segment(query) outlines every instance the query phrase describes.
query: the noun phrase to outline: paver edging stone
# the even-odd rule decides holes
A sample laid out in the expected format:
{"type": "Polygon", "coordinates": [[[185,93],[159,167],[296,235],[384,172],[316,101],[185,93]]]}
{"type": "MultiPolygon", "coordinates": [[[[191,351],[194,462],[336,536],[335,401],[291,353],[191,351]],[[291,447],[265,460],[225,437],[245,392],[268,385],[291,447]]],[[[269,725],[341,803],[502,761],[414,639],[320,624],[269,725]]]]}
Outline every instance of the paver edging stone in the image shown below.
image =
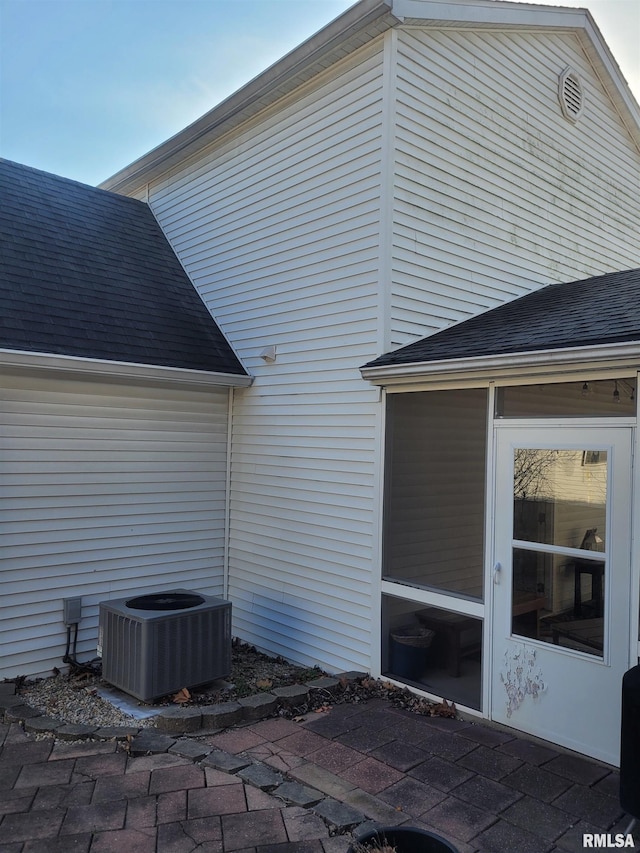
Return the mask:
{"type": "Polygon", "coordinates": [[[36,709],[25,703],[18,703],[10,706],[9,708],[5,709],[4,716],[4,723],[23,723],[27,719],[43,716],[43,714],[40,710],[36,709]]]}
{"type": "Polygon", "coordinates": [[[192,707],[184,707],[170,708],[166,709],[154,719],[156,720],[155,728],[165,733],[172,734],[179,734],[197,731],[202,728],[202,712],[198,706],[192,707]]]}
{"type": "Polygon", "coordinates": [[[205,767],[207,766],[230,773],[235,774],[240,770],[250,765],[252,761],[219,749],[213,749],[200,764],[205,767]]]}
{"type": "Polygon", "coordinates": [[[202,716],[202,729],[208,729],[225,728],[241,722],[243,713],[241,704],[235,701],[228,701],[230,702],[219,703],[211,705],[201,706],[200,709],[202,716]]]}
{"type": "Polygon", "coordinates": [[[133,756],[139,756],[149,754],[154,754],[167,752],[176,742],[176,738],[163,734],[156,730],[149,728],[139,730],[138,734],[129,741],[129,753],[133,756]]]}
{"type": "Polygon", "coordinates": [[[325,798],[321,792],[304,785],[298,782],[288,780],[283,782],[273,791],[274,795],[288,803],[297,806],[305,808],[310,808],[316,805],[325,798]]]}
{"type": "Polygon", "coordinates": [[[308,701],[309,695],[309,690],[307,685],[300,685],[297,684],[273,689],[272,693],[276,696],[279,701],[288,707],[295,707],[299,704],[308,701]]]}
{"type": "Polygon", "coordinates": [[[49,716],[42,715],[37,717],[27,718],[24,722],[24,728],[26,732],[37,733],[54,733],[63,726],[65,725],[63,721],[49,716]]]}
{"type": "Polygon", "coordinates": [[[254,762],[237,771],[237,775],[244,781],[261,790],[267,792],[271,792],[283,784],[284,780],[282,775],[272,768],[259,762],[254,762]]]}
{"type": "Polygon", "coordinates": [[[86,740],[92,737],[97,730],[97,726],[92,726],[81,724],[65,724],[56,729],[55,736],[60,739],[67,741],[86,740]]]}
{"type": "Polygon", "coordinates": [[[314,807],[313,811],[325,820],[327,824],[334,827],[339,831],[344,831],[351,830],[366,821],[365,815],[348,805],[336,800],[329,798],[325,798],[314,807]]]}
{"type": "Polygon", "coordinates": [[[306,687],[308,687],[310,691],[324,691],[332,695],[339,688],[341,683],[338,678],[327,676],[322,676],[318,678],[306,683],[306,687]]]}
{"type": "Polygon", "coordinates": [[[99,740],[108,740],[125,741],[138,735],[141,730],[139,727],[127,726],[107,726],[98,728],[94,733],[93,738],[99,740]]]}
{"type": "Polygon", "coordinates": [[[257,721],[273,715],[277,711],[278,705],[278,699],[273,693],[257,693],[238,700],[242,708],[242,719],[251,722],[257,721]]]}
{"type": "Polygon", "coordinates": [[[25,704],[21,696],[14,694],[2,694],[0,697],[0,712],[4,715],[10,709],[17,706],[24,706],[25,704]]]}
{"type": "Polygon", "coordinates": [[[203,761],[212,750],[212,748],[192,738],[179,738],[168,750],[168,754],[173,754],[190,759],[195,762],[203,761]]]}

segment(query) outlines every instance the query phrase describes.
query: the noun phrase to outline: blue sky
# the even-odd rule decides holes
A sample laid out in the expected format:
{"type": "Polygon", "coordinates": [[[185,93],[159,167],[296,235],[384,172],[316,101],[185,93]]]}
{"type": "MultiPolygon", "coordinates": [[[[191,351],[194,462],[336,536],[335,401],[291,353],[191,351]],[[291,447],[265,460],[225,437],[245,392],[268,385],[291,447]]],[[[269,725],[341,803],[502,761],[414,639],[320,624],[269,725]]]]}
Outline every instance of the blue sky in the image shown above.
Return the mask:
{"type": "MultiPolygon", "coordinates": [[[[0,153],[7,158],[91,184],[98,183],[186,126],[352,5],[353,0],[0,0],[0,153]]],[[[589,7],[635,95],[640,101],[640,0],[550,0],[556,5],[589,7]]]]}

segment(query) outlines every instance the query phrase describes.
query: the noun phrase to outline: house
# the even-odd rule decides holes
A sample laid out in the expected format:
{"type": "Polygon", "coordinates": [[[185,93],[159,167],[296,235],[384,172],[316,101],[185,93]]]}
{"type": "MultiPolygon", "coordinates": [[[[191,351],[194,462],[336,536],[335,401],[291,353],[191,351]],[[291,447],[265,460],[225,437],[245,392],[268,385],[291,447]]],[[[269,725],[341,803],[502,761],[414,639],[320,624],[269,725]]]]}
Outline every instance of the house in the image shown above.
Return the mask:
{"type": "MultiPolygon", "coordinates": [[[[588,11],[487,0],[363,0],[188,128],[106,181],[101,188],[147,204],[200,297],[246,370],[228,393],[230,428],[225,523],[222,530],[222,588],[233,602],[235,634],[267,651],[332,670],[365,669],[457,703],[463,708],[617,764],[620,676],[637,659],[639,570],[634,468],[639,327],[637,312],[640,258],[640,111],[588,11]]],[[[125,548],[118,594],[141,585],[125,548]]],[[[215,587],[192,575],[188,582],[205,592],[215,587]]],[[[96,622],[86,621],[86,648],[96,622]]]]}

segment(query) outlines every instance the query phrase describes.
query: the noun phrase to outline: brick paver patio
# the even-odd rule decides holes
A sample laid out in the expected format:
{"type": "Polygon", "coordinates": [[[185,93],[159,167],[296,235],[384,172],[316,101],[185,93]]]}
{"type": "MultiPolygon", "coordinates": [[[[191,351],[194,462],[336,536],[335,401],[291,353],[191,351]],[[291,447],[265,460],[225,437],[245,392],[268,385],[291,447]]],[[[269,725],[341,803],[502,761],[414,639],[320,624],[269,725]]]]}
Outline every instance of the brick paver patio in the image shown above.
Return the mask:
{"type": "Polygon", "coordinates": [[[302,723],[274,717],[214,733],[172,737],[146,732],[130,755],[122,741],[82,740],[68,743],[24,731],[19,723],[0,724],[0,853],[148,853],[346,853],[354,833],[373,826],[406,824],[429,829],[447,837],[463,853],[570,853],[583,850],[583,833],[622,833],[629,823],[618,802],[618,773],[610,767],[481,723],[418,716],[392,707],[381,699],[358,705],[338,705],[325,714],[310,714],[302,723]]]}

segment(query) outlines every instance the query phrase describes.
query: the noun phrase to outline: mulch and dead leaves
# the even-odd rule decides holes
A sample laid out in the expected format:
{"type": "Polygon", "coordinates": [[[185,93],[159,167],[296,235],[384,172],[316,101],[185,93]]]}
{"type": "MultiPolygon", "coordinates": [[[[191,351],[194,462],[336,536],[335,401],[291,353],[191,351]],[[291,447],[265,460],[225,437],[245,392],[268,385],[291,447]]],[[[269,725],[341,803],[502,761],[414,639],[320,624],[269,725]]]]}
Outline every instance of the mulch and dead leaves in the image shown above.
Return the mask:
{"type": "MultiPolygon", "coordinates": [[[[274,688],[306,683],[328,674],[318,667],[306,668],[291,663],[280,657],[271,657],[240,641],[234,641],[232,649],[232,671],[229,687],[188,690],[184,688],[170,699],[178,705],[212,704],[236,699],[260,692],[268,692],[274,688]]],[[[389,682],[365,676],[356,680],[340,679],[338,686],[330,691],[317,689],[310,692],[308,700],[301,705],[291,708],[282,708],[280,714],[294,719],[308,713],[324,713],[337,704],[364,702],[374,698],[386,699],[394,706],[427,716],[456,717],[455,704],[445,701],[438,703],[427,700],[389,682]]]]}
{"type": "MultiPolygon", "coordinates": [[[[175,705],[185,707],[214,704],[236,700],[261,692],[269,692],[275,688],[303,684],[328,675],[318,667],[305,667],[294,664],[281,657],[272,657],[241,641],[234,640],[232,647],[232,672],[227,680],[202,687],[184,687],[172,695],[166,696],[149,705],[160,708],[175,705]]],[[[344,678],[332,690],[316,689],[309,692],[307,700],[293,707],[283,705],[279,712],[281,716],[296,720],[310,713],[323,714],[336,705],[347,703],[358,704],[375,698],[387,700],[392,706],[428,716],[456,717],[455,704],[444,701],[439,703],[429,701],[387,681],[365,675],[355,680],[344,678]]],[[[72,722],[90,722],[92,702],[95,706],[94,711],[103,718],[100,724],[109,726],[108,705],[98,694],[98,687],[107,685],[97,675],[72,671],[67,675],[57,672],[52,678],[33,681],[25,679],[16,680],[16,686],[27,702],[33,698],[33,706],[72,722]],[[71,707],[75,713],[70,717],[67,709],[71,707]]]]}

